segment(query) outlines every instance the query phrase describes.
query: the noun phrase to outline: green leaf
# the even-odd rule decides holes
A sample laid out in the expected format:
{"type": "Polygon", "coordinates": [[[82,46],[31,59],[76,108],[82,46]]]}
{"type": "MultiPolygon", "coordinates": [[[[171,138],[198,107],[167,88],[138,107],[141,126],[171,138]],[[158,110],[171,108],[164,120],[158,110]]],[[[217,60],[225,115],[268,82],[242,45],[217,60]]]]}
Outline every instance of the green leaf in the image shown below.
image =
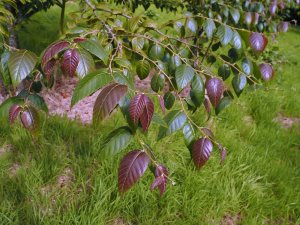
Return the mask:
{"type": "Polygon", "coordinates": [[[176,68],[182,64],[180,57],[176,55],[172,55],[174,56],[170,57],[168,65],[169,69],[171,73],[175,72],[176,68]]]}
{"type": "Polygon", "coordinates": [[[163,96],[165,108],[169,110],[170,109],[171,109],[174,104],[175,100],[175,96],[170,92],[167,92],[164,96],[164,98],[163,96]]]}
{"type": "Polygon", "coordinates": [[[229,65],[225,64],[224,64],[220,66],[218,70],[218,74],[221,78],[222,77],[223,80],[225,80],[229,77],[231,72],[230,67],[229,65]]]}
{"type": "Polygon", "coordinates": [[[203,81],[199,74],[195,74],[191,83],[191,87],[190,96],[193,102],[196,107],[200,106],[203,103],[204,99],[205,89],[203,81]]]}
{"type": "Polygon", "coordinates": [[[76,74],[81,78],[91,73],[95,68],[95,66],[94,61],[91,55],[86,51],[82,49],[77,49],[78,55],[79,57],[79,61],[78,65],[76,69],[76,74]]]}
{"type": "Polygon", "coordinates": [[[114,62],[121,67],[128,68],[126,69],[131,69],[131,65],[130,61],[124,58],[116,58],[115,57],[114,62]]]}
{"type": "Polygon", "coordinates": [[[241,37],[237,31],[233,31],[233,35],[232,40],[231,42],[233,46],[237,49],[241,49],[242,47],[242,41],[241,37]]]}
{"type": "Polygon", "coordinates": [[[116,154],[127,147],[130,143],[132,141],[133,137],[132,133],[129,127],[125,126],[123,127],[118,128],[110,133],[107,138],[104,144],[104,149],[102,150],[106,153],[104,154],[114,155],[116,154]]]}
{"type": "Polygon", "coordinates": [[[162,126],[159,128],[159,132],[157,140],[159,140],[175,132],[183,127],[187,119],[186,115],[181,111],[179,110],[175,110],[170,112],[165,116],[164,121],[166,122],[167,126],[167,128],[162,126]]]}
{"type": "Polygon", "coordinates": [[[133,17],[128,20],[128,27],[129,31],[134,32],[139,26],[139,22],[141,18],[140,16],[137,16],[133,17]]]}
{"type": "Polygon", "coordinates": [[[217,116],[222,110],[223,110],[229,106],[232,100],[230,97],[225,97],[222,99],[221,100],[215,109],[215,112],[217,116]]]}
{"type": "Polygon", "coordinates": [[[197,138],[197,133],[194,125],[193,125],[189,122],[188,122],[184,125],[183,132],[185,145],[191,150],[193,145],[197,138]]]}
{"type": "Polygon", "coordinates": [[[89,39],[83,42],[79,43],[80,46],[103,61],[106,65],[108,61],[108,55],[104,48],[103,48],[97,40],[89,39]]]}
{"type": "Polygon", "coordinates": [[[236,25],[239,21],[240,19],[240,13],[238,9],[234,8],[230,8],[230,14],[232,18],[236,25]]]}
{"type": "Polygon", "coordinates": [[[74,91],[71,102],[71,107],[72,107],[79,101],[85,97],[90,95],[107,84],[113,81],[112,76],[105,70],[100,70],[89,74],[79,81],[74,91]]]}
{"type": "Polygon", "coordinates": [[[253,71],[253,65],[251,61],[247,58],[246,58],[242,60],[242,65],[243,71],[246,75],[250,75],[253,71]]]}
{"type": "Polygon", "coordinates": [[[175,77],[177,85],[179,89],[180,90],[187,86],[188,84],[192,79],[194,75],[194,70],[191,66],[183,64],[179,66],[178,66],[175,73],[175,77]]]}
{"type": "Polygon", "coordinates": [[[150,48],[149,55],[149,57],[153,60],[163,60],[164,56],[164,49],[162,48],[163,47],[157,44],[156,44],[154,45],[150,48]]]}
{"type": "Polygon", "coordinates": [[[222,45],[225,46],[231,41],[233,36],[233,32],[231,28],[229,26],[225,25],[224,25],[223,24],[219,26],[217,31],[217,35],[219,38],[222,45]]]}
{"type": "Polygon", "coordinates": [[[143,38],[138,37],[134,37],[132,40],[132,46],[133,50],[138,51],[142,50],[144,46],[145,42],[143,38]]]}
{"type": "Polygon", "coordinates": [[[157,124],[166,128],[168,128],[168,126],[165,121],[161,118],[159,114],[155,113],[154,113],[152,118],[152,122],[157,124]]]}
{"type": "Polygon", "coordinates": [[[11,79],[8,66],[8,61],[11,55],[12,54],[8,51],[6,50],[2,53],[0,61],[0,74],[2,78],[4,86],[6,87],[11,84],[11,79]]]}
{"type": "Polygon", "coordinates": [[[16,51],[12,52],[10,57],[8,61],[8,66],[11,76],[13,85],[16,87],[20,82],[30,74],[35,67],[35,66],[37,62],[37,58],[35,54],[27,50],[18,50],[20,51],[16,51]]]}
{"type": "Polygon", "coordinates": [[[189,32],[196,33],[198,28],[196,20],[192,18],[191,18],[187,20],[186,24],[186,28],[188,29],[185,29],[191,31],[189,32]]]}
{"type": "Polygon", "coordinates": [[[32,105],[38,109],[40,109],[46,112],[48,112],[48,108],[47,105],[42,97],[36,94],[32,94],[27,97],[27,98],[32,104],[32,105]]]}
{"type": "Polygon", "coordinates": [[[238,75],[237,75],[233,78],[232,83],[233,88],[237,96],[241,96],[240,95],[242,92],[247,83],[247,79],[245,75],[244,74],[240,74],[238,75]]]}
{"type": "Polygon", "coordinates": [[[129,78],[133,78],[133,76],[129,74],[129,75],[126,76],[125,74],[120,71],[114,71],[113,73],[113,77],[114,79],[117,83],[127,85],[130,89],[134,89],[134,80],[129,78]]]}
{"type": "Polygon", "coordinates": [[[147,60],[143,60],[138,62],[136,68],[136,72],[138,76],[141,80],[146,79],[149,74],[151,69],[151,65],[150,64],[147,60]]]}
{"type": "Polygon", "coordinates": [[[152,77],[151,82],[151,89],[156,92],[157,92],[163,89],[164,85],[165,79],[163,74],[156,74],[152,77]]]}
{"type": "Polygon", "coordinates": [[[214,32],[216,28],[216,26],[213,20],[211,19],[206,19],[203,25],[205,32],[208,38],[211,39],[213,36],[214,32]]]}

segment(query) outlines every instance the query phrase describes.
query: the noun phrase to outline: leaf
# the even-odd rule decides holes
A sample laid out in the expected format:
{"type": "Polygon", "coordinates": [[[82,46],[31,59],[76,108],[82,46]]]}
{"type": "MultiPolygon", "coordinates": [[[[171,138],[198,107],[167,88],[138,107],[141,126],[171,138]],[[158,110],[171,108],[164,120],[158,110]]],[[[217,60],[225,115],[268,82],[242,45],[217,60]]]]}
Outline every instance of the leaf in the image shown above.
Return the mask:
{"type": "Polygon", "coordinates": [[[120,193],[124,193],[130,189],[140,178],[145,172],[148,166],[150,160],[146,153],[142,151],[138,150],[133,150],[124,156],[124,157],[121,161],[119,168],[118,175],[118,183],[119,191],[120,193]]]}
{"type": "Polygon", "coordinates": [[[58,54],[63,51],[69,47],[70,43],[66,41],[58,41],[53,43],[49,46],[48,46],[44,53],[41,61],[42,67],[43,71],[45,66],[45,65],[58,54]]]}
{"type": "Polygon", "coordinates": [[[162,48],[163,47],[157,44],[154,44],[150,49],[149,53],[149,57],[153,60],[163,60],[164,56],[164,49],[162,48]]]}
{"type": "Polygon", "coordinates": [[[10,108],[14,105],[20,105],[24,103],[24,100],[22,98],[18,97],[11,97],[7,99],[0,105],[0,120],[1,122],[8,121],[10,108]]]}
{"type": "Polygon", "coordinates": [[[93,121],[96,122],[100,120],[100,121],[107,117],[118,104],[118,103],[122,97],[126,94],[127,90],[128,89],[126,85],[123,85],[115,83],[112,83],[107,85],[101,90],[95,102],[93,110],[93,121]]]}
{"type": "Polygon", "coordinates": [[[195,127],[189,122],[188,122],[184,125],[183,130],[184,140],[185,144],[188,148],[190,151],[196,139],[196,135],[197,135],[195,127]]]}
{"type": "Polygon", "coordinates": [[[206,111],[208,115],[208,117],[210,117],[211,111],[210,102],[208,98],[206,97],[205,96],[204,102],[204,106],[206,111]]]}
{"type": "Polygon", "coordinates": [[[205,135],[206,136],[210,138],[210,139],[214,139],[215,138],[213,132],[208,128],[204,127],[202,128],[201,129],[201,130],[205,135]]]}
{"type": "Polygon", "coordinates": [[[191,85],[190,96],[195,106],[199,106],[203,103],[204,99],[205,89],[203,81],[200,75],[196,74],[195,75],[192,80],[191,85]]]}
{"type": "Polygon", "coordinates": [[[180,90],[187,86],[188,84],[192,79],[194,75],[194,70],[191,66],[184,64],[182,64],[176,68],[175,77],[177,85],[179,89],[180,90]]]}
{"type": "Polygon", "coordinates": [[[268,39],[262,34],[260,33],[254,32],[250,34],[249,41],[250,46],[255,53],[259,53],[263,52],[266,47],[268,43],[268,39]]]}
{"type": "Polygon", "coordinates": [[[140,121],[144,132],[146,132],[147,131],[149,127],[153,116],[154,110],[154,105],[150,98],[148,96],[144,95],[143,97],[144,105],[144,110],[140,118],[140,121]]]}
{"type": "Polygon", "coordinates": [[[225,25],[224,26],[223,24],[218,27],[217,33],[216,33],[219,38],[222,45],[225,46],[231,41],[233,36],[233,32],[231,28],[229,26],[225,25]]]}
{"type": "Polygon", "coordinates": [[[157,165],[155,168],[155,179],[151,185],[150,189],[152,190],[156,188],[158,188],[160,192],[160,196],[162,196],[166,190],[166,186],[168,178],[168,171],[166,167],[162,165],[157,165]]]}
{"type": "Polygon", "coordinates": [[[85,97],[86,97],[92,94],[96,91],[100,89],[105,85],[113,81],[112,76],[105,70],[99,70],[101,71],[96,71],[89,74],[84,77],[83,79],[79,80],[78,84],[77,84],[73,93],[71,103],[71,107],[72,107],[79,101],[85,97]]]}
{"type": "Polygon", "coordinates": [[[166,136],[167,136],[175,132],[183,127],[187,119],[186,115],[181,111],[179,110],[176,110],[169,112],[165,117],[164,119],[168,126],[168,128],[162,127],[162,125],[159,129],[159,131],[157,140],[160,140],[166,136]]]}
{"type": "Polygon", "coordinates": [[[275,0],[274,2],[270,4],[269,9],[270,14],[273,16],[276,14],[277,4],[275,0]]]}
{"type": "Polygon", "coordinates": [[[248,26],[248,28],[253,21],[253,17],[251,12],[245,12],[244,15],[244,21],[248,26]]]}
{"type": "Polygon", "coordinates": [[[11,77],[9,71],[8,65],[8,61],[11,55],[11,52],[7,50],[6,50],[1,54],[0,63],[0,79],[1,77],[4,85],[4,86],[8,87],[11,83],[11,77]]]}
{"type": "Polygon", "coordinates": [[[210,78],[206,83],[207,94],[211,103],[215,107],[217,106],[222,96],[224,90],[224,86],[222,81],[216,78],[210,78]]]}
{"type": "Polygon", "coordinates": [[[104,149],[102,150],[106,153],[104,154],[114,155],[118,153],[129,145],[133,138],[133,135],[129,127],[125,126],[116,129],[109,134],[104,144],[104,149]]]}
{"type": "Polygon", "coordinates": [[[163,74],[156,74],[152,77],[151,82],[151,88],[154,92],[158,92],[163,89],[165,81],[164,76],[163,74]]]}
{"type": "Polygon", "coordinates": [[[238,75],[237,75],[233,78],[232,83],[233,88],[237,96],[241,96],[240,95],[242,92],[247,83],[247,79],[245,75],[244,74],[240,74],[238,75]]]}
{"type": "Polygon", "coordinates": [[[131,18],[128,20],[128,27],[129,31],[134,32],[139,26],[139,22],[141,18],[140,16],[135,16],[131,18]]]}
{"type": "Polygon", "coordinates": [[[132,46],[133,50],[138,51],[143,49],[144,45],[145,42],[143,38],[138,37],[134,37],[132,40],[132,46]]]}
{"type": "Polygon", "coordinates": [[[103,48],[97,40],[89,39],[83,42],[79,43],[80,46],[86,50],[100,59],[106,64],[107,64],[109,56],[108,55],[104,48],[103,48]]]}
{"type": "Polygon", "coordinates": [[[91,73],[95,68],[94,60],[93,59],[91,55],[86,51],[82,49],[77,49],[78,54],[79,58],[79,62],[77,67],[76,70],[76,74],[80,77],[82,78],[87,75],[91,73]]]}
{"type": "Polygon", "coordinates": [[[21,112],[20,117],[22,123],[25,128],[29,130],[33,130],[36,129],[39,121],[38,113],[37,113],[36,109],[30,106],[28,108],[27,106],[25,110],[21,112]]]}
{"type": "Polygon", "coordinates": [[[192,158],[197,169],[200,169],[208,160],[211,154],[213,147],[212,143],[211,142],[208,138],[200,138],[194,143],[192,151],[192,158]]]}
{"type": "Polygon", "coordinates": [[[48,112],[48,108],[47,105],[44,100],[40,95],[36,94],[30,94],[29,96],[28,94],[27,100],[29,100],[35,108],[43,110],[44,112],[48,112]]]}
{"type": "Polygon", "coordinates": [[[275,72],[270,64],[266,63],[263,63],[259,65],[259,69],[262,77],[264,79],[262,80],[268,81],[272,79],[275,73],[275,72]]]}
{"type": "Polygon", "coordinates": [[[250,75],[253,71],[253,65],[251,61],[249,60],[251,59],[246,58],[242,60],[242,65],[243,71],[246,75],[250,75]]]}
{"type": "Polygon", "coordinates": [[[66,51],[65,52],[63,56],[63,61],[61,67],[63,72],[68,75],[70,76],[74,76],[79,62],[79,55],[76,49],[70,49],[66,51]]]}
{"type": "Polygon", "coordinates": [[[159,125],[167,128],[167,125],[165,121],[161,118],[159,114],[155,113],[154,113],[152,118],[152,122],[158,124],[159,125]]]}
{"type": "Polygon", "coordinates": [[[287,32],[288,31],[289,23],[290,22],[281,22],[278,26],[278,30],[282,32],[287,32]]]}
{"type": "Polygon", "coordinates": [[[35,67],[35,66],[37,62],[37,58],[35,54],[27,50],[20,50],[18,51],[13,51],[8,61],[8,66],[11,76],[12,82],[15,87],[25,78],[30,74],[35,67]]]}
{"type": "Polygon", "coordinates": [[[224,64],[220,66],[218,70],[218,74],[221,78],[222,77],[223,80],[225,80],[229,77],[231,72],[230,67],[228,64],[224,64]]]}
{"type": "Polygon", "coordinates": [[[15,120],[19,115],[22,109],[22,107],[16,104],[14,104],[10,107],[9,112],[9,123],[12,124],[13,124],[15,120]]]}
{"type": "Polygon", "coordinates": [[[180,57],[177,55],[172,56],[170,57],[168,65],[169,69],[172,73],[175,72],[176,68],[182,64],[180,57]]]}
{"type": "Polygon", "coordinates": [[[234,48],[239,49],[243,48],[242,47],[242,41],[241,37],[237,31],[233,31],[233,36],[231,42],[234,47],[234,48]]]}
{"type": "Polygon", "coordinates": [[[51,59],[51,60],[47,62],[43,69],[43,71],[45,74],[47,80],[50,81],[51,77],[52,76],[55,69],[56,64],[56,60],[55,59],[51,59]]]}
{"type": "Polygon", "coordinates": [[[150,125],[154,110],[154,105],[150,98],[147,96],[143,94],[138,94],[132,99],[130,103],[129,110],[132,121],[136,124],[140,121],[143,129],[145,131],[147,131],[149,126],[150,125]]]}
{"type": "Polygon", "coordinates": [[[170,91],[166,93],[163,98],[164,100],[164,104],[165,108],[169,110],[170,109],[171,109],[174,104],[175,100],[175,97],[170,91]]]}
{"type": "Polygon", "coordinates": [[[223,110],[229,106],[232,100],[231,97],[224,97],[224,99],[223,97],[217,106],[216,105],[215,112],[217,116],[222,110],[223,110]]]}
{"type": "Polygon", "coordinates": [[[150,64],[147,60],[143,60],[138,62],[136,68],[136,72],[138,76],[141,80],[146,79],[149,74],[151,69],[151,65],[150,64]]]}
{"type": "Polygon", "coordinates": [[[240,13],[238,9],[234,8],[230,8],[230,14],[232,18],[236,25],[239,21],[240,17],[240,13]]]}
{"type": "Polygon", "coordinates": [[[160,95],[158,96],[160,107],[161,108],[163,113],[165,114],[166,108],[165,107],[164,98],[160,95]]]}
{"type": "Polygon", "coordinates": [[[186,25],[186,26],[190,32],[191,31],[192,33],[196,33],[198,28],[196,20],[192,18],[191,18],[187,20],[186,25]]]}
{"type": "Polygon", "coordinates": [[[203,25],[203,27],[207,36],[207,38],[211,39],[213,36],[214,32],[216,28],[214,21],[211,19],[206,19],[203,25]]]}

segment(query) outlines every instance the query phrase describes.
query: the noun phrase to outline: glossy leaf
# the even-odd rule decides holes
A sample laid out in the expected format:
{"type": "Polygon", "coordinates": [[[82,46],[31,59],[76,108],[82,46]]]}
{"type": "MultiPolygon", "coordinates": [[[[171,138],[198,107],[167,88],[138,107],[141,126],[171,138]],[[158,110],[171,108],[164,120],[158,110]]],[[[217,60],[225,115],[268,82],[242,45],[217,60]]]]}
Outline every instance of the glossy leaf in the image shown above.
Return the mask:
{"type": "Polygon", "coordinates": [[[188,84],[192,79],[194,75],[194,69],[192,67],[185,64],[182,64],[176,68],[175,76],[177,85],[179,89],[180,90],[187,86],[188,84]]]}
{"type": "Polygon", "coordinates": [[[45,111],[43,112],[48,112],[48,108],[47,105],[44,100],[40,95],[36,94],[31,94],[27,96],[27,100],[30,101],[30,102],[35,108],[45,111]]]}
{"type": "Polygon", "coordinates": [[[215,112],[217,116],[219,113],[230,105],[232,101],[231,97],[224,97],[224,99],[223,97],[217,106],[216,105],[215,112]]]}
{"type": "Polygon", "coordinates": [[[203,81],[200,75],[196,74],[193,78],[191,84],[190,96],[195,106],[199,106],[203,103],[204,99],[205,89],[203,81]]]}
{"type": "Polygon", "coordinates": [[[153,60],[163,60],[164,56],[164,51],[163,47],[157,44],[156,44],[152,46],[149,51],[149,57],[153,60]]]}
{"type": "Polygon", "coordinates": [[[119,191],[120,193],[124,193],[130,189],[140,178],[145,172],[148,167],[148,165],[150,160],[146,153],[142,151],[138,150],[133,150],[124,156],[124,157],[121,161],[118,172],[118,183],[119,191]]]}
{"type": "Polygon", "coordinates": [[[216,35],[217,33],[218,38],[219,38],[222,45],[225,46],[232,40],[233,36],[233,32],[231,28],[229,26],[225,25],[223,25],[223,24],[219,26],[216,35]]]}
{"type": "Polygon", "coordinates": [[[118,128],[110,133],[107,138],[104,144],[104,149],[102,150],[106,153],[104,154],[114,155],[118,153],[129,145],[133,138],[133,135],[129,127],[123,126],[125,127],[122,127],[118,128]]]}
{"type": "Polygon", "coordinates": [[[91,55],[86,51],[82,49],[77,49],[79,60],[79,61],[78,65],[76,69],[76,74],[80,77],[82,78],[87,75],[94,71],[95,67],[94,61],[91,55]]]}
{"type": "Polygon", "coordinates": [[[207,94],[211,103],[215,107],[217,106],[222,96],[224,90],[224,86],[222,81],[217,78],[210,78],[206,83],[207,94]]]}
{"type": "Polygon", "coordinates": [[[186,26],[190,32],[195,33],[196,33],[198,28],[196,20],[195,20],[191,18],[192,19],[188,19],[186,23],[186,26]]]}
{"type": "Polygon", "coordinates": [[[251,61],[249,60],[251,59],[246,58],[242,60],[242,64],[243,72],[247,75],[249,75],[253,73],[253,65],[251,61]]]}
{"type": "Polygon", "coordinates": [[[230,76],[231,70],[229,65],[228,64],[224,64],[220,66],[218,70],[218,74],[221,78],[222,77],[223,80],[225,80],[230,76]]]}
{"type": "Polygon", "coordinates": [[[72,97],[71,103],[71,107],[73,106],[79,101],[85,97],[86,97],[92,94],[99,89],[100,89],[104,86],[113,81],[112,76],[105,70],[99,70],[101,71],[96,71],[89,74],[79,81],[74,90],[72,97]]]}
{"type": "Polygon", "coordinates": [[[20,113],[20,118],[22,123],[25,128],[29,130],[33,130],[36,129],[38,124],[39,120],[38,114],[35,108],[31,107],[27,107],[25,110],[20,113]]]}
{"type": "Polygon", "coordinates": [[[8,122],[9,114],[9,112],[12,106],[15,105],[21,105],[25,102],[24,101],[22,98],[18,97],[11,97],[7,99],[0,105],[0,121],[4,123],[4,122],[8,122]]]}
{"type": "Polygon", "coordinates": [[[74,76],[79,62],[79,55],[76,49],[70,49],[66,51],[65,52],[63,56],[63,61],[61,67],[62,67],[62,71],[67,75],[72,76],[74,76]]]}
{"type": "Polygon", "coordinates": [[[268,81],[272,79],[275,73],[275,72],[270,64],[266,63],[263,63],[259,65],[260,72],[262,77],[265,81],[268,81]]]}
{"type": "Polygon", "coordinates": [[[192,151],[192,158],[197,169],[199,169],[205,165],[205,164],[208,160],[211,154],[213,147],[213,145],[211,141],[207,138],[200,138],[194,143],[192,151]]]}
{"type": "Polygon", "coordinates": [[[176,110],[169,112],[165,117],[164,119],[169,128],[167,128],[161,126],[159,130],[158,137],[157,139],[159,140],[175,132],[183,127],[187,119],[186,115],[181,111],[179,110],[176,110]]]}
{"type": "Polygon", "coordinates": [[[232,18],[236,25],[239,21],[240,17],[240,13],[238,9],[234,8],[230,8],[230,14],[232,18]]]}
{"type": "Polygon", "coordinates": [[[136,68],[136,72],[138,76],[141,80],[146,79],[149,74],[151,69],[151,65],[150,64],[147,60],[143,60],[138,62],[136,68]]]}
{"type": "Polygon", "coordinates": [[[184,125],[183,129],[183,133],[185,145],[191,150],[194,143],[195,142],[197,133],[195,128],[194,125],[189,122],[188,122],[184,125]]]}
{"type": "Polygon", "coordinates": [[[53,43],[49,46],[48,46],[44,53],[41,62],[42,66],[42,70],[48,62],[52,59],[56,57],[59,53],[65,50],[69,47],[70,43],[66,41],[58,41],[53,43]]]}
{"type": "Polygon", "coordinates": [[[12,81],[12,82],[15,87],[25,78],[33,71],[37,62],[37,58],[35,54],[27,50],[21,50],[17,51],[13,51],[10,56],[8,62],[8,66],[12,81]]]}
{"type": "Polygon", "coordinates": [[[182,64],[181,60],[179,56],[175,55],[176,56],[171,56],[169,60],[168,67],[169,65],[169,69],[172,73],[175,72],[176,68],[182,64]]]}
{"type": "Polygon", "coordinates": [[[16,119],[19,115],[22,109],[22,107],[16,104],[14,104],[10,107],[9,112],[9,123],[12,124],[13,124],[16,119]]]}
{"type": "Polygon", "coordinates": [[[174,104],[175,100],[175,96],[171,93],[173,92],[168,92],[164,95],[163,100],[164,98],[164,104],[165,108],[169,110],[170,109],[171,109],[174,104]]]}
{"type": "Polygon", "coordinates": [[[253,34],[252,32],[249,38],[249,42],[250,46],[255,53],[259,53],[263,52],[266,47],[268,43],[268,40],[263,34],[255,32],[253,34]]]}
{"type": "Polygon", "coordinates": [[[237,75],[233,78],[232,83],[233,88],[237,96],[241,96],[240,95],[245,87],[247,83],[247,79],[245,75],[244,74],[240,74],[238,75],[237,75]]]}
{"type": "Polygon", "coordinates": [[[142,127],[143,131],[145,132],[147,131],[149,127],[153,116],[154,110],[154,105],[150,98],[148,96],[144,95],[143,97],[144,105],[144,109],[142,114],[140,118],[140,120],[142,127]]]}
{"type": "Polygon", "coordinates": [[[164,77],[164,75],[160,74],[156,74],[152,77],[151,82],[151,89],[156,92],[158,92],[163,89],[165,80],[164,77]]]}
{"type": "Polygon", "coordinates": [[[154,171],[155,179],[151,185],[150,189],[152,190],[156,188],[158,188],[160,192],[160,196],[161,196],[165,193],[166,189],[167,182],[168,178],[168,171],[166,167],[162,165],[157,165],[155,168],[155,173],[154,171]]]}
{"type": "Polygon", "coordinates": [[[233,35],[232,40],[231,42],[233,46],[237,49],[241,49],[242,47],[242,39],[238,32],[237,31],[233,31],[233,35]]]}
{"type": "Polygon", "coordinates": [[[118,103],[122,97],[124,97],[127,92],[127,87],[128,86],[115,83],[111,83],[113,84],[109,84],[102,89],[98,96],[94,105],[93,112],[93,121],[95,122],[100,121],[107,117],[118,104],[118,103]]]}
{"type": "Polygon", "coordinates": [[[108,61],[108,57],[109,57],[106,51],[105,50],[97,40],[89,39],[83,42],[79,43],[80,46],[103,61],[106,65],[108,61]]]}
{"type": "Polygon", "coordinates": [[[203,25],[203,27],[208,38],[211,39],[213,35],[216,28],[216,26],[213,20],[211,19],[206,19],[203,25]]]}

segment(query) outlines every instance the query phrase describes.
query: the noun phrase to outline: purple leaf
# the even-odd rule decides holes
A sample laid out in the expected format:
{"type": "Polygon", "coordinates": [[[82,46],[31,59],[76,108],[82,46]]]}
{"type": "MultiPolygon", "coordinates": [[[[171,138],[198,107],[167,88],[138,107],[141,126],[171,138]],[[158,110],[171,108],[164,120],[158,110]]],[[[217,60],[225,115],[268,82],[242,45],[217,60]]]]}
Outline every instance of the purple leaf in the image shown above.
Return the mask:
{"type": "Polygon", "coordinates": [[[15,120],[18,116],[20,113],[22,109],[23,108],[18,105],[14,104],[15,105],[12,105],[9,111],[9,120],[10,124],[13,124],[15,120]]]}
{"type": "Polygon", "coordinates": [[[249,43],[251,47],[255,53],[259,53],[263,52],[266,47],[268,43],[268,39],[262,34],[260,33],[254,32],[250,34],[249,43]]]}
{"type": "Polygon", "coordinates": [[[162,165],[157,165],[155,169],[155,179],[151,185],[150,189],[153,190],[154,188],[158,188],[160,192],[161,197],[162,196],[166,190],[166,186],[168,177],[168,171],[166,167],[162,165]]]}
{"type": "Polygon", "coordinates": [[[51,59],[51,60],[47,62],[43,68],[44,73],[45,73],[46,78],[49,82],[51,76],[53,73],[56,62],[56,60],[55,59],[51,59]]]}
{"type": "Polygon", "coordinates": [[[150,98],[148,96],[144,95],[143,94],[144,108],[144,109],[142,114],[140,118],[140,120],[142,127],[145,133],[147,131],[153,116],[154,110],[154,105],[150,98]]]}
{"type": "Polygon", "coordinates": [[[274,16],[276,13],[277,6],[276,1],[273,1],[269,7],[269,11],[272,16],[274,16]]]}
{"type": "Polygon", "coordinates": [[[122,85],[117,83],[112,83],[107,85],[101,90],[95,102],[93,110],[93,120],[96,121],[102,120],[107,117],[118,104],[120,100],[126,93],[128,89],[126,85],[122,85]]]}
{"type": "Polygon", "coordinates": [[[260,70],[262,77],[265,81],[269,81],[274,76],[275,72],[270,64],[266,63],[263,63],[259,65],[260,70]]]}
{"type": "Polygon", "coordinates": [[[221,155],[221,163],[223,163],[227,155],[227,152],[225,148],[219,143],[217,145],[221,155]]]}
{"type": "Polygon", "coordinates": [[[70,76],[74,76],[79,62],[79,56],[78,52],[74,49],[70,49],[66,51],[63,56],[62,69],[62,71],[66,74],[70,76]]]}
{"type": "Polygon", "coordinates": [[[160,106],[162,110],[162,111],[165,115],[166,110],[163,97],[159,95],[158,97],[160,106]]]}
{"type": "Polygon", "coordinates": [[[251,12],[245,12],[244,17],[244,21],[248,26],[252,23],[253,17],[251,12]]]}
{"type": "Polygon", "coordinates": [[[195,142],[193,146],[192,153],[192,158],[196,167],[199,169],[207,162],[209,158],[213,148],[212,142],[209,139],[205,138],[201,138],[195,142]]]}
{"type": "Polygon", "coordinates": [[[41,65],[42,63],[42,70],[43,69],[47,62],[48,62],[53,58],[59,53],[66,49],[70,44],[66,41],[60,41],[56,42],[47,47],[44,54],[42,58],[41,65]]]}
{"type": "Polygon", "coordinates": [[[140,118],[143,113],[144,109],[144,104],[143,97],[144,95],[140,93],[141,94],[137,94],[130,102],[129,108],[130,116],[132,120],[135,124],[137,124],[140,118]]]}
{"type": "Polygon", "coordinates": [[[210,138],[213,139],[215,138],[213,132],[208,128],[205,127],[201,128],[201,131],[210,138]]]}
{"type": "Polygon", "coordinates": [[[289,23],[287,22],[281,22],[278,26],[278,30],[282,32],[287,32],[288,31],[289,23]]]}
{"type": "Polygon", "coordinates": [[[208,115],[210,115],[211,112],[210,103],[209,99],[206,97],[205,96],[204,103],[205,109],[208,115]]]}
{"type": "Polygon", "coordinates": [[[74,38],[73,41],[76,43],[80,43],[86,41],[87,39],[83,37],[76,37],[78,38],[74,38]]]}
{"type": "Polygon", "coordinates": [[[25,128],[29,130],[33,130],[37,127],[38,121],[38,115],[36,109],[32,107],[27,107],[25,111],[21,112],[20,117],[22,123],[25,128]]]}
{"type": "Polygon", "coordinates": [[[122,161],[121,161],[118,173],[118,183],[119,191],[120,193],[124,193],[130,189],[139,179],[145,172],[148,166],[150,160],[148,156],[145,152],[138,150],[133,150],[123,157],[122,161]]]}
{"type": "Polygon", "coordinates": [[[223,94],[224,88],[223,82],[220,79],[216,78],[212,78],[208,80],[206,84],[207,94],[211,103],[215,107],[217,106],[223,94]]]}

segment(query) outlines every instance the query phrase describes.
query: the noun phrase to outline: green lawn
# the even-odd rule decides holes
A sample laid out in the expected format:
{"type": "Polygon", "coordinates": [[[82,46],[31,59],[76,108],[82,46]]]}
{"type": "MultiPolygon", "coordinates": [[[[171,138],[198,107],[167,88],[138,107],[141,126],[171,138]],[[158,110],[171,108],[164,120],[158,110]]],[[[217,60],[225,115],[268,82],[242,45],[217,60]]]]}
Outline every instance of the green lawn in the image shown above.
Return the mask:
{"type": "MultiPolygon", "coordinates": [[[[114,159],[103,159],[101,152],[103,141],[107,134],[117,126],[125,125],[125,121],[119,112],[100,126],[84,126],[66,119],[52,117],[40,124],[40,135],[32,137],[28,132],[17,126],[10,128],[3,124],[0,128],[0,146],[10,146],[10,150],[5,153],[0,151],[0,224],[135,224],[219,224],[230,220],[237,224],[300,224],[300,126],[296,125],[289,129],[283,128],[273,120],[280,113],[292,117],[300,117],[300,80],[299,71],[300,43],[299,45],[300,29],[294,29],[288,33],[282,34],[279,38],[281,52],[288,62],[277,72],[274,80],[263,89],[255,90],[248,90],[228,108],[217,117],[213,117],[209,122],[218,140],[228,148],[228,155],[223,165],[220,165],[219,151],[215,149],[210,160],[200,171],[196,170],[184,145],[180,132],[151,145],[159,160],[169,168],[171,178],[177,182],[175,186],[169,184],[165,195],[160,199],[158,192],[148,190],[153,178],[149,169],[140,181],[129,192],[122,196],[118,193],[117,184],[118,162],[126,150],[114,159]]],[[[145,139],[151,142],[157,135],[156,125],[152,125],[151,131],[145,139]]],[[[199,122],[204,121],[204,114],[202,110],[193,116],[199,122]]],[[[141,147],[136,143],[132,142],[126,151],[141,147]]]]}

